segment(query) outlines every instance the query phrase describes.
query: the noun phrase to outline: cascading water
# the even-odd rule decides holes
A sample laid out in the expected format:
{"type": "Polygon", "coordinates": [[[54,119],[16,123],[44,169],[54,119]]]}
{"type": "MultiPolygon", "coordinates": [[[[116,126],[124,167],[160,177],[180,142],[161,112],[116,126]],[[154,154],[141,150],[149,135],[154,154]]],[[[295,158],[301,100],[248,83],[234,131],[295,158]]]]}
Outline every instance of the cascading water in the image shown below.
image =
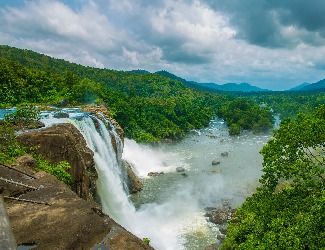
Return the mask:
{"type": "MultiPolygon", "coordinates": [[[[118,222],[127,227],[130,228],[129,223],[135,215],[135,209],[129,200],[124,185],[124,176],[119,165],[120,156],[116,154],[112,145],[112,140],[110,132],[107,129],[103,121],[94,117],[86,117],[81,120],[73,122],[83,135],[89,148],[94,152],[94,160],[98,174],[97,187],[98,194],[99,194],[104,212],[109,215],[118,222]],[[97,130],[94,121],[99,125],[97,130]]],[[[117,145],[117,152],[121,154],[121,141],[116,133],[113,135],[117,145]]]]}

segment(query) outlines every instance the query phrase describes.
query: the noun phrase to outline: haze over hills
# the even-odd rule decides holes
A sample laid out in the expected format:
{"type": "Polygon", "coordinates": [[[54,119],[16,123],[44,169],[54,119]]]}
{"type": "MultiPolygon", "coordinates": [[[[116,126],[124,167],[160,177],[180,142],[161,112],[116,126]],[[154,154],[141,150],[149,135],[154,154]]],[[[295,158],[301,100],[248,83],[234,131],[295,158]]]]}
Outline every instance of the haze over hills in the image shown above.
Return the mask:
{"type": "Polygon", "coordinates": [[[310,85],[310,83],[305,82],[303,83],[298,85],[292,88],[288,89],[288,91],[300,91],[302,89],[306,86],[310,85]]]}
{"type": "Polygon", "coordinates": [[[165,71],[159,71],[154,73],[157,74],[176,80],[180,81],[184,83],[189,87],[203,90],[212,91],[224,91],[245,92],[256,92],[269,91],[271,90],[265,89],[263,89],[252,85],[248,83],[228,83],[224,84],[208,83],[201,83],[193,81],[188,81],[169,72],[165,71]]]}
{"type": "Polygon", "coordinates": [[[314,83],[304,83],[297,86],[293,88],[289,89],[289,91],[325,91],[325,79],[324,79],[314,83]]]}

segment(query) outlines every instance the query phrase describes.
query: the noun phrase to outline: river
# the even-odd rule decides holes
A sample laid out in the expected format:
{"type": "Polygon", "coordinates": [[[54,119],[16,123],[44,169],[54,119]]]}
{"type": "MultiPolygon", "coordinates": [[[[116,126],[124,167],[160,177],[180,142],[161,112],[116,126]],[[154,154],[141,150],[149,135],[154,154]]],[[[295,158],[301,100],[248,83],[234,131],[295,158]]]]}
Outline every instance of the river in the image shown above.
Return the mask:
{"type": "Polygon", "coordinates": [[[205,207],[219,207],[225,201],[229,201],[234,208],[241,204],[245,198],[254,192],[258,184],[258,180],[261,175],[262,158],[259,152],[270,136],[266,135],[255,135],[248,132],[236,137],[230,137],[223,121],[216,119],[210,123],[209,127],[205,129],[194,131],[185,138],[177,143],[161,144],[155,146],[143,145],[138,144],[131,140],[126,139],[124,148],[123,157],[135,166],[140,176],[144,177],[144,190],[130,198],[139,212],[146,215],[142,226],[150,228],[147,236],[151,239],[154,246],[160,249],[203,249],[207,246],[216,243],[216,236],[219,232],[216,226],[208,222],[205,216],[205,207]],[[155,177],[147,177],[148,172],[161,172],[165,174],[155,177]],[[183,167],[186,171],[181,173],[176,172],[176,167],[183,167]],[[220,165],[212,166],[212,160],[220,161],[220,165]],[[224,157],[220,155],[225,152],[229,155],[224,157]]]}

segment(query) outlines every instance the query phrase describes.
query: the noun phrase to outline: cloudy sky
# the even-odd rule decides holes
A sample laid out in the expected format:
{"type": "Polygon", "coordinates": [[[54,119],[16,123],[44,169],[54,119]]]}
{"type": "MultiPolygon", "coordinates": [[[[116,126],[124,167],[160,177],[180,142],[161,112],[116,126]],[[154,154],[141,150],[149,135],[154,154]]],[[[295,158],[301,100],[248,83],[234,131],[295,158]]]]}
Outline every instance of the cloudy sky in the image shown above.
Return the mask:
{"type": "Polygon", "coordinates": [[[128,70],[135,69],[145,69],[150,71],[167,70],[187,79],[205,82],[249,82],[261,87],[273,89],[285,89],[303,82],[314,82],[325,78],[325,0],[170,0],[66,0],[62,1],[48,0],[0,0],[0,43],[22,48],[27,48],[59,58],[63,58],[77,63],[99,67],[128,70]]]}

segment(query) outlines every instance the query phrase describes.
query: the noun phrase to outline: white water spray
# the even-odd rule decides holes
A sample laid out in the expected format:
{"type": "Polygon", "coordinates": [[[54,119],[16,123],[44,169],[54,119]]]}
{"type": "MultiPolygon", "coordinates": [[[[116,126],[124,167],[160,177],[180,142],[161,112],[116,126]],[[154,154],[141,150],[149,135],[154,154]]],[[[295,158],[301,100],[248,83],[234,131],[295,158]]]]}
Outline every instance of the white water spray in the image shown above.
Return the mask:
{"type": "MultiPolygon", "coordinates": [[[[94,160],[98,174],[97,187],[98,194],[99,194],[104,212],[123,225],[129,228],[130,221],[134,217],[135,209],[128,199],[127,194],[123,185],[123,174],[119,165],[117,156],[112,145],[112,140],[111,135],[102,121],[96,118],[85,117],[80,121],[75,121],[73,122],[83,135],[89,148],[94,152],[94,160]],[[94,118],[98,126],[98,130],[93,120],[94,118]]],[[[120,139],[117,142],[117,147],[119,148],[120,139]]]]}

